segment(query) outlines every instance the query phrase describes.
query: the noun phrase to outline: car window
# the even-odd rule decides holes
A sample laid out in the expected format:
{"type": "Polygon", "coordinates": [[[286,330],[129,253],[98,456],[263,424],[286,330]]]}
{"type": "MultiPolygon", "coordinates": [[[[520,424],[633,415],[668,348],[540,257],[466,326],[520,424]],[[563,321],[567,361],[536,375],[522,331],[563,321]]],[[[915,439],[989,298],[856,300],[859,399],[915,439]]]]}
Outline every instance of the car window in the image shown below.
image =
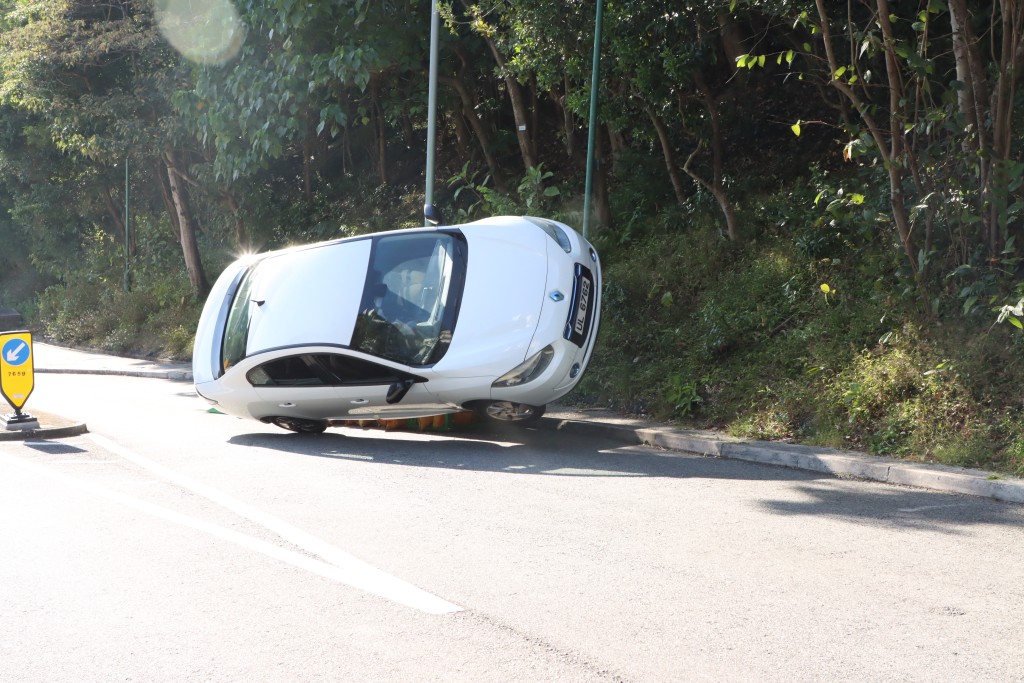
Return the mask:
{"type": "Polygon", "coordinates": [[[229,312],[222,343],[221,354],[222,372],[226,370],[241,360],[245,359],[250,319],[251,293],[255,279],[256,268],[252,267],[247,271],[239,285],[229,312]]]}
{"type": "Polygon", "coordinates": [[[351,346],[360,351],[410,366],[423,366],[435,363],[444,355],[454,330],[465,277],[466,244],[458,233],[427,232],[388,236],[378,239],[374,246],[351,346]]]}
{"type": "Polygon", "coordinates": [[[384,366],[361,359],[340,354],[316,353],[314,354],[301,354],[275,359],[254,368],[247,373],[247,379],[255,386],[337,386],[360,385],[389,385],[407,378],[405,374],[384,366]]]}

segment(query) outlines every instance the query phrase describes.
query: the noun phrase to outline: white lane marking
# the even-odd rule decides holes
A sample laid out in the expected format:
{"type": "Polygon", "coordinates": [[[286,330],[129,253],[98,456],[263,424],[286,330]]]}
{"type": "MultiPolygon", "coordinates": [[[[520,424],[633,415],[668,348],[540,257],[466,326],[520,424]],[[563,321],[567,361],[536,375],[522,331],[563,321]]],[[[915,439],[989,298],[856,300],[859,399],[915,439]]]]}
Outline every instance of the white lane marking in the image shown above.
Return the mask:
{"type": "Polygon", "coordinates": [[[896,512],[923,512],[926,510],[939,510],[943,508],[959,508],[968,507],[963,503],[956,503],[952,505],[924,505],[919,508],[898,508],[896,512]]]}
{"type": "Polygon", "coordinates": [[[38,464],[26,462],[7,455],[0,455],[5,460],[18,467],[61,482],[66,485],[162,519],[209,534],[293,566],[431,614],[443,614],[461,611],[460,608],[372,567],[340,567],[229,529],[71,477],[38,464]]]}
{"type": "Polygon", "coordinates": [[[615,471],[596,469],[562,468],[545,470],[545,473],[551,475],[574,476],[589,476],[612,477],[639,477],[648,475],[637,472],[615,471]]]}
{"type": "Polygon", "coordinates": [[[283,539],[317,556],[338,570],[338,580],[349,585],[431,614],[443,614],[462,611],[462,607],[456,605],[389,574],[350,554],[282,520],[235,499],[209,486],[178,473],[97,434],[89,433],[84,438],[174,484],[200,496],[276,533],[283,539]]]}
{"type": "MultiPolygon", "coordinates": [[[[386,433],[389,441],[443,442],[465,441],[464,437],[447,435],[435,433],[399,431],[391,431],[386,433]]],[[[379,439],[384,430],[374,428],[342,427],[346,436],[356,438],[379,439]]],[[[474,443],[493,445],[506,448],[517,447],[519,443],[484,439],[474,439],[474,443]]]]}
{"type": "Polygon", "coordinates": [[[914,513],[928,510],[948,508],[959,507],[965,507],[965,504],[950,504],[948,505],[930,505],[912,508],[902,508],[898,509],[898,512],[907,513],[914,513]]]}

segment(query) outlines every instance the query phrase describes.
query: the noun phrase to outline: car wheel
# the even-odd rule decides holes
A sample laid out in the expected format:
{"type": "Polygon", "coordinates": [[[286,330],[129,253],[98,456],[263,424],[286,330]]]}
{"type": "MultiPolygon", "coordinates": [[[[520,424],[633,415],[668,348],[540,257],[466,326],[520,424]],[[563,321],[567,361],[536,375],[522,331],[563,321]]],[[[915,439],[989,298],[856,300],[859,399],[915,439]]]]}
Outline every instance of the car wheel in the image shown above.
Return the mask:
{"type": "Polygon", "coordinates": [[[536,406],[508,401],[492,401],[484,405],[482,411],[485,416],[492,420],[505,423],[509,422],[525,424],[537,421],[545,413],[545,406],[536,406]]]}
{"type": "Polygon", "coordinates": [[[319,434],[324,432],[329,424],[326,420],[318,420],[288,417],[280,417],[275,417],[265,418],[263,421],[271,423],[286,430],[298,433],[313,434],[319,434]]]}

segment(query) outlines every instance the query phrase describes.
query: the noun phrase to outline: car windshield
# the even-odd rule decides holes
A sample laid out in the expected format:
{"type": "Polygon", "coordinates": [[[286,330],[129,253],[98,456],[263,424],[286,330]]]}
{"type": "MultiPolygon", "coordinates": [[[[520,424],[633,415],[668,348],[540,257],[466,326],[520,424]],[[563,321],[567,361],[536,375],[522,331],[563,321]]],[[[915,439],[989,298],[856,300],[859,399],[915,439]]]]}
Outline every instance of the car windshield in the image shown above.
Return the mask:
{"type": "MultiPolygon", "coordinates": [[[[446,353],[455,325],[465,279],[467,247],[463,236],[456,232],[413,232],[373,238],[368,268],[364,262],[357,267],[367,269],[361,292],[333,292],[344,297],[360,297],[351,309],[356,315],[351,338],[312,338],[301,341],[307,344],[336,344],[406,365],[422,367],[436,363],[446,353]]],[[[253,295],[260,292],[260,282],[267,279],[265,260],[251,267],[240,281],[227,316],[221,350],[221,363],[223,372],[247,357],[254,306],[253,295]]],[[[325,297],[323,278],[307,268],[303,272],[305,279],[297,272],[288,279],[292,296],[325,297]]],[[[342,313],[336,307],[322,311],[324,315],[334,315],[351,320],[352,313],[342,313]]],[[[351,262],[341,258],[328,262],[332,268],[353,267],[351,262]]],[[[271,328],[264,319],[264,338],[271,328]]],[[[336,251],[323,253],[348,254],[336,251]]],[[[280,328],[280,314],[276,319],[280,328]]]]}
{"type": "Polygon", "coordinates": [[[465,278],[466,245],[460,233],[424,232],[380,237],[375,242],[351,345],[352,349],[411,366],[423,366],[436,363],[446,352],[453,333],[465,278]]]}

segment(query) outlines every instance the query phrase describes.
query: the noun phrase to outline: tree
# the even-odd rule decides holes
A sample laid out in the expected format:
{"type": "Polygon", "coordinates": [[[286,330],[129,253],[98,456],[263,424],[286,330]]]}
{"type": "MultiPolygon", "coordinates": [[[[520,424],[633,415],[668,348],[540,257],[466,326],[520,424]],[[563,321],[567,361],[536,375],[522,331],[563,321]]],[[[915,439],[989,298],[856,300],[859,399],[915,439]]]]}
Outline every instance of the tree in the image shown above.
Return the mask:
{"type": "Polygon", "coordinates": [[[753,11],[765,11],[795,28],[786,40],[793,46],[774,53],[751,52],[739,57],[738,64],[750,68],[765,66],[767,56],[800,76],[825,85],[856,113],[855,121],[845,117],[841,124],[850,136],[843,153],[848,160],[876,158],[887,179],[890,215],[911,272],[920,276],[940,244],[957,248],[961,264],[969,261],[981,245],[994,260],[1012,243],[1011,216],[1020,212],[1024,205],[1007,206],[1010,195],[1019,186],[1024,167],[1013,162],[1013,118],[1017,107],[1015,95],[1024,61],[1024,7],[1016,0],[1000,0],[984,7],[957,0],[948,3],[893,0],[862,0],[841,7],[825,0],[815,0],[813,12],[787,0],[765,3],[747,2],[753,11]]]}
{"type": "Polygon", "coordinates": [[[182,129],[170,111],[169,99],[180,77],[179,61],[158,32],[151,3],[126,0],[99,4],[88,0],[19,0],[9,5],[6,20],[10,28],[2,34],[0,102],[34,115],[48,131],[55,149],[81,160],[99,182],[95,190],[102,199],[110,233],[118,237],[123,234],[123,207],[114,200],[121,180],[115,169],[129,155],[141,161],[163,159],[167,173],[175,175],[170,191],[185,265],[196,298],[205,297],[208,284],[196,244],[197,223],[188,206],[187,189],[176,183],[184,173],[177,160],[182,153],[182,129]]]}

